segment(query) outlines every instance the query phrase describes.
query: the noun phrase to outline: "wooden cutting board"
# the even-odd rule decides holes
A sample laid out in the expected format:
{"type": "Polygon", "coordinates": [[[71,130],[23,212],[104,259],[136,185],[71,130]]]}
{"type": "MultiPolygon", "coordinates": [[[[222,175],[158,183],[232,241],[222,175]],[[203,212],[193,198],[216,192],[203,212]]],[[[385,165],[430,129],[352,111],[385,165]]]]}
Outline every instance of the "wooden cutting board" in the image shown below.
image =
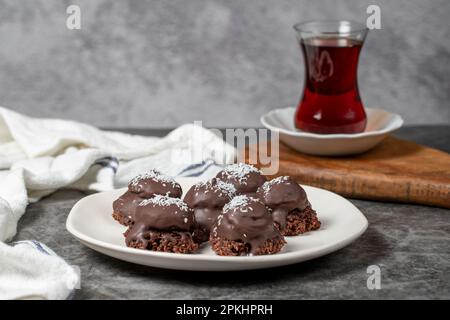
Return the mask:
{"type": "MultiPolygon", "coordinates": [[[[385,139],[380,145],[368,152],[361,155],[344,157],[321,157],[306,155],[293,150],[280,143],[279,172],[273,176],[287,175],[292,176],[300,183],[320,187],[351,198],[413,203],[450,208],[450,154],[444,152],[390,136],[385,139]]],[[[254,151],[258,145],[248,146],[254,151]]],[[[246,150],[246,159],[248,159],[248,150],[246,150]]],[[[265,169],[260,164],[260,168],[265,169]]]]}

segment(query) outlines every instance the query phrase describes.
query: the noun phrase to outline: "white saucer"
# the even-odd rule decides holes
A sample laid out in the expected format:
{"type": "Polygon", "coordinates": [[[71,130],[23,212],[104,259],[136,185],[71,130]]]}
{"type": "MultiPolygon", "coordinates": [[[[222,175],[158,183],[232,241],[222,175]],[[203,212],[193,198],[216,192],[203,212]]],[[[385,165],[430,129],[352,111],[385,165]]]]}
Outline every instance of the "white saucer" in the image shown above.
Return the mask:
{"type": "Polygon", "coordinates": [[[261,117],[261,123],[270,130],[279,132],[280,140],[293,149],[308,154],[326,156],[331,156],[348,155],[362,153],[369,150],[378,144],[391,132],[399,128],[403,125],[403,120],[400,115],[391,113],[380,109],[366,108],[368,122],[364,132],[355,134],[318,134],[303,132],[295,128],[294,123],[294,119],[295,107],[288,107],[271,111],[261,117]]]}
{"type": "MultiPolygon", "coordinates": [[[[194,254],[182,254],[148,251],[126,247],[123,234],[126,228],[117,223],[111,216],[112,210],[112,202],[126,190],[124,189],[116,190],[90,195],[77,202],[70,212],[66,224],[67,230],[85,245],[99,252],[125,261],[155,267],[182,270],[211,271],[223,271],[257,269],[286,265],[300,262],[322,256],[344,247],[356,239],[366,230],[368,223],[363,214],[350,202],[337,194],[318,188],[304,186],[313,208],[318,212],[318,216],[322,223],[320,230],[293,237],[286,237],[287,243],[281,252],[273,255],[238,257],[226,257],[216,255],[206,243],[199,252],[194,254]]],[[[199,178],[179,178],[178,180],[185,193],[199,178]]]]}

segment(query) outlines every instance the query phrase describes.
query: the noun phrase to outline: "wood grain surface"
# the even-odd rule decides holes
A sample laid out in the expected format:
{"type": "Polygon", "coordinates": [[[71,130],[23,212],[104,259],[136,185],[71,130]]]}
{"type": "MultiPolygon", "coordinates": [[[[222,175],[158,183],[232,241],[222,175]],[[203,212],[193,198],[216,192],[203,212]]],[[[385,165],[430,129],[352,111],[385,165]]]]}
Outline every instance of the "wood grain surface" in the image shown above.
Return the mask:
{"type": "MultiPolygon", "coordinates": [[[[292,176],[300,183],[320,187],[337,193],[346,197],[364,199],[411,203],[450,208],[450,154],[390,136],[385,139],[380,145],[368,152],[357,156],[341,157],[320,157],[301,154],[280,143],[279,172],[274,176],[287,175],[292,176]]],[[[251,145],[247,149],[257,150],[258,145],[251,145]]],[[[249,150],[245,150],[247,158],[249,150]]],[[[264,170],[262,166],[258,166],[264,170]]]]}

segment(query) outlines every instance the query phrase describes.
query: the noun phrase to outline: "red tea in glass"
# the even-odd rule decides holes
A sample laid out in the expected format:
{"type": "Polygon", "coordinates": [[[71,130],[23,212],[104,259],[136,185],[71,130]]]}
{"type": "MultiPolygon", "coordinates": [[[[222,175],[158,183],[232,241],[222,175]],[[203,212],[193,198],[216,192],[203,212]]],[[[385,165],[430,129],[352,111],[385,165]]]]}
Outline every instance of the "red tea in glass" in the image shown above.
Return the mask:
{"type": "Polygon", "coordinates": [[[323,134],[342,133],[356,133],[364,131],[366,124],[366,115],[359,94],[357,82],[357,68],[359,55],[367,32],[365,26],[349,21],[318,21],[298,24],[295,27],[299,35],[299,40],[305,63],[305,81],[304,90],[295,115],[295,124],[298,129],[304,131],[323,134]]]}

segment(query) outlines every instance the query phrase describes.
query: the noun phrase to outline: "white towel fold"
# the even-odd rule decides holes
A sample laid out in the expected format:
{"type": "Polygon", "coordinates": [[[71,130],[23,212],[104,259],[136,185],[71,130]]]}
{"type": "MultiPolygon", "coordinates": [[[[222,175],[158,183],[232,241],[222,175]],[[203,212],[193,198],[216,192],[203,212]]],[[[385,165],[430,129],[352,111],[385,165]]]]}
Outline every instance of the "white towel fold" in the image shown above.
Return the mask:
{"type": "MultiPolygon", "coordinates": [[[[91,126],[71,121],[31,118],[4,108],[0,107],[0,241],[7,242],[16,234],[18,220],[24,213],[28,203],[36,201],[60,188],[72,188],[82,190],[102,191],[125,186],[132,177],[153,168],[170,175],[195,175],[210,176],[220,169],[219,165],[233,162],[235,155],[235,149],[213,133],[199,126],[189,124],[179,127],[163,138],[138,136],[117,132],[103,131],[91,126]]],[[[74,283],[73,276],[77,276],[73,269],[59,257],[36,250],[36,246],[11,246],[0,242],[0,299],[28,298],[65,299],[71,291],[60,289],[67,288],[67,283],[74,283]]]]}
{"type": "Polygon", "coordinates": [[[3,299],[64,299],[68,297],[74,289],[78,288],[79,280],[79,274],[77,269],[70,266],[61,258],[56,255],[53,251],[41,243],[34,241],[20,241],[9,245],[0,242],[0,297],[3,299]]]}

